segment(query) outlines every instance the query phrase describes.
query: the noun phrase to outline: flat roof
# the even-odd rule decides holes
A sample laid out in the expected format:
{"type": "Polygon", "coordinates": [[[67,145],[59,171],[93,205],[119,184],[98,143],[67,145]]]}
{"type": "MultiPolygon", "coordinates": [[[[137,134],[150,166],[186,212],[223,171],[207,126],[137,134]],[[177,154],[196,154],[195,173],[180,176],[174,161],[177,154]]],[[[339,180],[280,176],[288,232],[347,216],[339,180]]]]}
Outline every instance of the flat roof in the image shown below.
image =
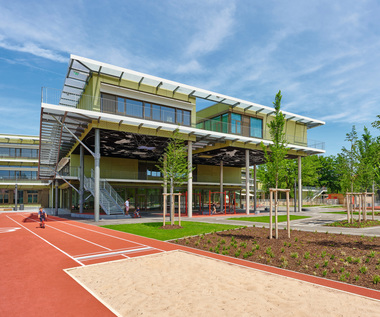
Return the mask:
{"type": "MultiPolygon", "coordinates": [[[[74,55],[71,55],[70,58],[68,70],[62,92],[60,105],[67,106],[75,106],[83,93],[90,78],[92,73],[102,74],[118,78],[119,80],[123,79],[135,82],[140,84],[144,84],[174,92],[177,92],[192,97],[198,98],[217,103],[225,104],[237,109],[254,111],[257,114],[272,115],[275,108],[262,105],[248,101],[199,88],[150,75],[90,59],[74,55]]],[[[285,111],[282,111],[286,120],[296,121],[304,124],[309,128],[320,126],[325,124],[325,122],[285,111]]]]}

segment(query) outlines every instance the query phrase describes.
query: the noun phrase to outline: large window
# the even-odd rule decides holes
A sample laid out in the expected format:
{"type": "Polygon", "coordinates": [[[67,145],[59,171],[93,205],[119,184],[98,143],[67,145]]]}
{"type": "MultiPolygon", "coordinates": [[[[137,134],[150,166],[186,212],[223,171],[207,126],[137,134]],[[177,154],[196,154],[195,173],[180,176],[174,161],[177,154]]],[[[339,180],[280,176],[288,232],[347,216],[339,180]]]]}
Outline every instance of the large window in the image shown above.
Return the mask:
{"type": "MultiPolygon", "coordinates": [[[[105,94],[102,94],[101,111],[142,118],[170,123],[176,123],[181,125],[190,126],[191,124],[191,113],[190,111],[161,105],[153,104],[147,102],[105,94]]],[[[3,154],[0,151],[0,156],[3,154]]]]}
{"type": "Polygon", "coordinates": [[[241,134],[241,114],[231,113],[231,133],[237,134],[241,134]]]}
{"type": "Polygon", "coordinates": [[[263,124],[262,119],[256,118],[252,118],[251,116],[250,121],[250,136],[253,137],[262,138],[262,132],[263,124]]]}

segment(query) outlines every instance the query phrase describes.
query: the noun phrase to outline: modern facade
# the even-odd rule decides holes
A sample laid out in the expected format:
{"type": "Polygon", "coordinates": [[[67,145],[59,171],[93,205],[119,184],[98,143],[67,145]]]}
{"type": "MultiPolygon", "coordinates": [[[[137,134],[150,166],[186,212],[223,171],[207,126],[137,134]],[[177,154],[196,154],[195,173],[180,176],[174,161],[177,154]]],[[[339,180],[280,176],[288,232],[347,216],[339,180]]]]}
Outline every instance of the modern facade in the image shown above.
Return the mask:
{"type": "Polygon", "coordinates": [[[49,181],[44,181],[38,180],[38,172],[39,136],[12,135],[0,134],[0,207],[17,208],[24,206],[28,206],[47,205],[49,197],[49,181]]]}
{"type": "MultiPolygon", "coordinates": [[[[55,188],[61,190],[60,206],[55,207],[78,209],[81,214],[86,208],[94,208],[96,221],[102,208],[106,214],[122,214],[122,202],[128,197],[133,208],[138,205],[142,211],[163,210],[162,195],[167,190],[163,185],[162,177],[156,165],[174,131],[178,132],[187,143],[188,163],[195,168],[187,182],[176,190],[183,193],[183,205],[189,216],[204,212],[211,200],[222,202],[220,209],[227,209],[226,202],[232,200],[249,212],[249,207],[242,199],[242,190],[249,191],[249,177],[245,177],[246,182],[242,188],[241,179],[241,169],[264,163],[264,156],[260,144],[269,145],[271,141],[266,126],[273,118],[273,108],[119,67],[77,56],[71,55],[63,90],[43,88],[38,174],[41,179],[52,182],[55,188]],[[196,111],[200,101],[211,103],[209,107],[196,111]]],[[[324,144],[310,141],[307,136],[308,129],[321,126],[324,122],[284,111],[286,121],[286,133],[289,149],[287,158],[298,158],[299,162],[303,156],[324,153],[324,144]]]]}

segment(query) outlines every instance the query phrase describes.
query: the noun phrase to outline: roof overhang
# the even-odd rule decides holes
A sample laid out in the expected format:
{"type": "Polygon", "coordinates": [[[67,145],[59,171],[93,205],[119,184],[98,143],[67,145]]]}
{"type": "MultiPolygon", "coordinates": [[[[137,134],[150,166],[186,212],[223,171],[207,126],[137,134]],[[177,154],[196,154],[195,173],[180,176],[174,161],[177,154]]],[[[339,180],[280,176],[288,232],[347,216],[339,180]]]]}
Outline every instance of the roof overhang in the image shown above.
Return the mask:
{"type": "MultiPolygon", "coordinates": [[[[262,115],[272,115],[274,112],[274,108],[217,93],[203,89],[168,80],[150,75],[105,63],[74,55],[70,55],[70,59],[69,66],[59,104],[63,106],[68,106],[75,107],[84,91],[91,77],[92,73],[102,74],[123,80],[128,80],[138,83],[139,85],[144,84],[169,91],[173,93],[177,92],[188,96],[205,100],[212,102],[225,104],[237,109],[244,111],[248,110],[253,111],[262,115]]],[[[295,121],[304,124],[309,128],[313,128],[325,124],[325,122],[285,111],[281,111],[285,115],[285,119],[295,121]]]]}

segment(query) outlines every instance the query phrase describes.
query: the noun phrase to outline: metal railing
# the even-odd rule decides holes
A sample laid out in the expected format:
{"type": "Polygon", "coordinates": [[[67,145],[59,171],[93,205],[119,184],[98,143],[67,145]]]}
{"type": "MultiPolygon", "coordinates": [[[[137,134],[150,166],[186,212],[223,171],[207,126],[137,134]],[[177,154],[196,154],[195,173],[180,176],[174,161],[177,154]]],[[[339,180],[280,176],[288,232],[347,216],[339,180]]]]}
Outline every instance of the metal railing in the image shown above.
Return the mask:
{"type": "MultiPolygon", "coordinates": [[[[42,90],[41,102],[44,103],[56,105],[62,105],[86,110],[125,115],[118,112],[117,113],[118,105],[117,100],[112,100],[105,98],[82,94],[81,95],[64,91],[57,89],[44,87],[42,90]]],[[[207,118],[197,116],[196,122],[191,122],[190,125],[192,127],[210,131],[234,134],[254,137],[265,140],[271,140],[269,129],[263,127],[262,132],[252,133],[255,135],[250,135],[250,126],[239,121],[234,123],[228,122],[223,122],[207,118]]],[[[288,134],[286,134],[286,141],[290,144],[324,150],[325,148],[325,143],[320,141],[313,140],[288,134]]],[[[144,118],[144,112],[140,106],[136,106],[130,105],[132,112],[142,114],[137,116],[130,115],[126,115],[131,117],[142,118],[148,120],[152,120],[151,118],[144,118]],[[133,111],[133,107],[136,107],[136,111],[133,111]]],[[[166,121],[153,120],[154,121],[176,124],[178,123],[166,121]]],[[[174,120],[175,122],[176,115],[174,115],[174,120]]]]}

